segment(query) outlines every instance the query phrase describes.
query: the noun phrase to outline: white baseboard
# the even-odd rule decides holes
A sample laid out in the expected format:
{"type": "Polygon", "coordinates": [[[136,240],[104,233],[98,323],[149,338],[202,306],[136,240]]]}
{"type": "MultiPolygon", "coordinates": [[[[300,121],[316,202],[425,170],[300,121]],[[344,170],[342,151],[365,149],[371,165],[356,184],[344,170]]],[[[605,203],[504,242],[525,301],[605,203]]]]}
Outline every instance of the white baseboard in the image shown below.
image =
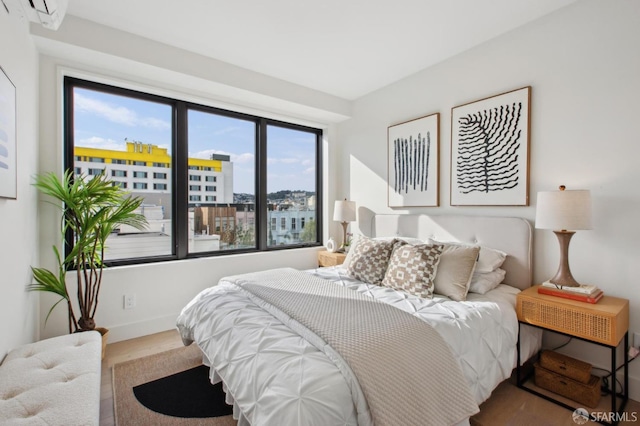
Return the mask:
{"type": "Polygon", "coordinates": [[[143,321],[115,326],[110,326],[109,329],[108,343],[113,343],[153,334],[172,329],[176,329],[176,319],[180,313],[176,313],[174,314],[155,318],[143,321]]]}

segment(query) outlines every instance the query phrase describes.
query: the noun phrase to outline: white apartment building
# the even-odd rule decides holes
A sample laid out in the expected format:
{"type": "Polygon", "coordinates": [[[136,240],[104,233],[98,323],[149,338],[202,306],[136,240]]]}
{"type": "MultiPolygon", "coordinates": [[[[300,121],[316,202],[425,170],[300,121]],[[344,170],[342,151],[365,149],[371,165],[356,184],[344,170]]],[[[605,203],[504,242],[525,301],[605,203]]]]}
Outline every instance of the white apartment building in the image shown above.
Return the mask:
{"type": "MultiPolygon", "coordinates": [[[[104,169],[107,175],[121,187],[136,195],[144,198],[146,204],[157,205],[168,205],[172,188],[171,164],[172,160],[166,149],[150,144],[134,141],[126,141],[126,151],[109,150],[85,147],[74,147],[74,173],[90,176],[100,174],[104,169]]],[[[210,159],[188,158],[189,174],[189,205],[203,205],[221,203],[233,203],[233,165],[228,155],[213,154],[210,159]]],[[[171,213],[165,210],[165,219],[171,213]]]]}

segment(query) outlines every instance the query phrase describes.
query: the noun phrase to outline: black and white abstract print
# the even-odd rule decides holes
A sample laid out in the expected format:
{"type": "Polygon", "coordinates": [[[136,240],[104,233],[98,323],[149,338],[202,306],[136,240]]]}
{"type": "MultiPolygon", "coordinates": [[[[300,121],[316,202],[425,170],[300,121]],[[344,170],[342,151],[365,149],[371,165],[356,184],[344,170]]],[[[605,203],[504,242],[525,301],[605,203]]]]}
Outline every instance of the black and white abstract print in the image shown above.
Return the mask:
{"type": "Polygon", "coordinates": [[[393,141],[393,147],[394,191],[399,194],[408,193],[410,189],[424,192],[428,190],[429,180],[430,147],[431,143],[430,131],[424,137],[419,133],[414,140],[411,134],[408,139],[404,138],[398,138],[393,141]]]}
{"type": "Polygon", "coordinates": [[[529,87],[452,109],[452,124],[452,180],[451,205],[528,205],[528,173],[529,87]]]}
{"type": "Polygon", "coordinates": [[[438,206],[438,165],[439,113],[389,127],[388,140],[388,199],[390,207],[423,206],[438,206]]]}

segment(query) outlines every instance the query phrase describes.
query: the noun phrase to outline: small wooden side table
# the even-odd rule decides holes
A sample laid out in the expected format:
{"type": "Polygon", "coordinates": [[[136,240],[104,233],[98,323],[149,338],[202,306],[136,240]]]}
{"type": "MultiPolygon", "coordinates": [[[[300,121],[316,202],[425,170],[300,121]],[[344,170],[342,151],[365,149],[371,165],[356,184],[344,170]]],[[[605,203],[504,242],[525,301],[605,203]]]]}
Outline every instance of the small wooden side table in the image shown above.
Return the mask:
{"type": "Polygon", "coordinates": [[[324,267],[340,265],[343,263],[346,258],[346,253],[328,252],[327,250],[318,252],[318,263],[320,267],[324,267]]]}
{"type": "MultiPolygon", "coordinates": [[[[629,309],[629,300],[605,295],[598,303],[592,304],[538,293],[538,286],[534,286],[523,291],[517,295],[516,309],[519,324],[525,324],[558,333],[609,348],[611,353],[611,412],[622,413],[628,399],[628,360],[626,352],[628,347],[629,309]],[[623,341],[624,370],[623,389],[621,393],[616,392],[617,349],[623,341]],[[620,397],[621,403],[618,408],[617,397],[620,397]]],[[[571,410],[575,408],[547,396],[525,386],[528,377],[521,377],[520,358],[520,341],[518,337],[517,348],[517,386],[523,389],[571,410]]],[[[617,424],[616,420],[612,424],[617,424]]]]}

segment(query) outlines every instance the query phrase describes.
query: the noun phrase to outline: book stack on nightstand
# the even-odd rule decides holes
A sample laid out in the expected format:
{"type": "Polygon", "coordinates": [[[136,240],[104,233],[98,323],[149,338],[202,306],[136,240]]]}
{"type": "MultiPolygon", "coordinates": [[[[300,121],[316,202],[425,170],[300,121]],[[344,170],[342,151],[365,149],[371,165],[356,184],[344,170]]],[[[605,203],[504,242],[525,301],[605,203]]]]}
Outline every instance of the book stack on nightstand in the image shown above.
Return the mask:
{"type": "Polygon", "coordinates": [[[597,303],[604,295],[603,291],[594,285],[582,285],[575,287],[561,286],[550,282],[546,282],[538,287],[538,293],[548,295],[589,303],[597,303]]]}

